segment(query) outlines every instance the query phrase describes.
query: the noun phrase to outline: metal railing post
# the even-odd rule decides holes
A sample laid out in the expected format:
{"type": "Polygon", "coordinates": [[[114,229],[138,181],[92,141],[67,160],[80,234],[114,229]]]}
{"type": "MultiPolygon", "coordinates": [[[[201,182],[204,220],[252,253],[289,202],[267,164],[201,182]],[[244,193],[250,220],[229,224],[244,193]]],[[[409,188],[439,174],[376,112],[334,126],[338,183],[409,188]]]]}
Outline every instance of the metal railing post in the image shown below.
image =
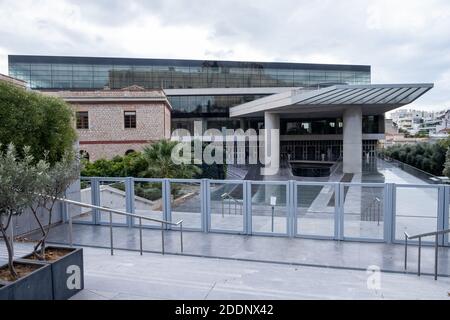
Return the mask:
{"type": "Polygon", "coordinates": [[[378,213],[377,220],[377,225],[380,226],[380,222],[381,210],[381,201],[378,201],[377,204],[377,215],[378,213]]]}
{"type": "MultiPolygon", "coordinates": [[[[449,225],[450,219],[449,215],[450,209],[449,211],[450,195],[450,185],[449,187],[448,185],[444,187],[444,199],[443,222],[443,229],[445,230],[449,229],[449,225]]],[[[450,246],[449,236],[447,233],[443,235],[443,245],[446,246],[450,246]]]]}
{"type": "Polygon", "coordinates": [[[409,235],[405,234],[405,242],[404,259],[404,269],[406,272],[407,268],[407,261],[408,245],[408,236],[409,235]]]}
{"type": "MultiPolygon", "coordinates": [[[[208,233],[211,227],[211,203],[210,198],[211,200],[210,187],[211,187],[210,182],[208,179],[202,179],[201,184],[201,193],[202,197],[201,202],[201,210],[202,220],[201,218],[202,226],[202,231],[208,233]]],[[[224,215],[223,208],[222,206],[222,216],[224,215]]],[[[223,201],[222,204],[223,206],[223,201]]]]}
{"type": "Polygon", "coordinates": [[[64,201],[65,211],[68,218],[69,226],[69,241],[70,247],[73,247],[73,224],[72,215],[68,208],[68,203],[64,201]]]}
{"type": "Polygon", "coordinates": [[[341,182],[339,182],[339,232],[339,240],[344,240],[345,236],[345,212],[344,208],[345,204],[345,185],[341,182]]]}
{"type": "Polygon", "coordinates": [[[421,251],[422,243],[422,239],[420,236],[418,240],[419,241],[418,254],[418,276],[422,275],[421,274],[421,251]]]}
{"type": "Polygon", "coordinates": [[[161,230],[162,244],[162,248],[161,252],[164,256],[165,253],[165,249],[164,236],[164,223],[161,223],[161,230]]]}
{"type": "Polygon", "coordinates": [[[384,193],[383,210],[384,214],[383,218],[384,232],[384,241],[387,243],[393,243],[395,235],[394,229],[395,231],[395,220],[396,192],[395,185],[391,183],[386,183],[384,189],[384,193]]]}
{"type": "Polygon", "coordinates": [[[171,221],[171,203],[172,199],[171,194],[171,187],[170,180],[165,178],[162,183],[163,189],[163,193],[162,197],[163,201],[163,220],[170,221],[171,221]]]}
{"type": "MultiPolygon", "coordinates": [[[[128,176],[125,180],[125,201],[126,211],[133,214],[135,213],[134,196],[135,198],[134,183],[134,178],[128,176]]],[[[131,227],[132,226],[134,222],[132,217],[128,216],[127,218],[126,216],[126,222],[129,227],[131,227]]]]}
{"type": "Polygon", "coordinates": [[[243,184],[244,195],[243,202],[245,204],[244,217],[244,234],[251,235],[252,233],[252,196],[251,192],[252,186],[251,181],[244,181],[243,184]]]}
{"type": "Polygon", "coordinates": [[[273,234],[274,230],[274,206],[270,207],[272,208],[271,219],[271,231],[273,234]]]}
{"type": "Polygon", "coordinates": [[[340,240],[340,210],[340,184],[336,182],[333,187],[334,189],[335,200],[334,203],[334,239],[336,240],[340,240]]]}
{"type": "MultiPolygon", "coordinates": [[[[445,203],[447,198],[445,194],[446,190],[444,186],[439,186],[438,189],[438,201],[437,208],[438,206],[437,219],[437,225],[436,230],[443,230],[445,229],[444,225],[445,225],[444,221],[445,217],[445,210],[448,210],[448,205],[447,207],[445,203]]],[[[439,243],[444,244],[445,233],[441,235],[439,235],[438,239],[439,243]]]]}
{"type": "Polygon", "coordinates": [[[436,234],[435,239],[435,258],[434,275],[434,279],[437,280],[438,274],[438,251],[439,245],[438,240],[439,242],[439,234],[436,234]]]}
{"type": "MultiPolygon", "coordinates": [[[[92,178],[91,181],[91,203],[96,206],[100,206],[101,199],[100,198],[100,183],[99,178],[92,178]]],[[[93,223],[96,224],[100,224],[101,220],[101,211],[98,209],[94,208],[92,211],[92,215],[93,223]]]]}
{"type": "Polygon", "coordinates": [[[139,226],[140,242],[140,255],[143,255],[143,247],[142,230],[142,218],[139,218],[139,226]]]}
{"type": "Polygon", "coordinates": [[[286,192],[287,196],[286,206],[287,206],[286,210],[287,216],[287,232],[289,237],[295,237],[296,235],[296,207],[297,203],[296,194],[296,188],[295,181],[291,180],[289,180],[286,187],[287,188],[286,192]]]}
{"type": "Polygon", "coordinates": [[[112,213],[110,210],[109,214],[110,228],[110,247],[111,255],[114,255],[113,242],[113,226],[112,217],[112,213]]]}
{"type": "Polygon", "coordinates": [[[224,218],[224,199],[223,197],[221,202],[222,206],[222,218],[224,218]]]}
{"type": "Polygon", "coordinates": [[[181,220],[180,225],[180,248],[182,254],[184,252],[183,241],[183,223],[181,220]]]}

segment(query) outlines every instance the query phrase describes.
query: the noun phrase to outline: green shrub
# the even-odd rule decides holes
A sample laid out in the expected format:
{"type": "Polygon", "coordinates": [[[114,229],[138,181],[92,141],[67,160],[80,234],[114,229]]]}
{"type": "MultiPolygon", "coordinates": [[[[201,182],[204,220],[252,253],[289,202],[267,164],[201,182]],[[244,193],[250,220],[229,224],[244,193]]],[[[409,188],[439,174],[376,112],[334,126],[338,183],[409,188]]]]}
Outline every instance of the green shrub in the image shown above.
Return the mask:
{"type": "Polygon", "coordinates": [[[73,127],[73,113],[71,107],[62,100],[58,98],[49,97],[38,93],[25,90],[4,82],[0,82],[0,137],[1,151],[5,151],[10,142],[15,145],[19,157],[23,156],[24,147],[29,146],[31,154],[35,162],[44,159],[51,164],[58,162],[66,152],[72,150],[76,137],[76,133],[73,127]]]}
{"type": "Polygon", "coordinates": [[[439,176],[443,174],[444,165],[446,157],[446,152],[450,145],[450,139],[446,139],[435,143],[420,143],[413,145],[395,145],[387,148],[382,152],[387,156],[405,163],[427,172],[431,174],[439,176]]]}

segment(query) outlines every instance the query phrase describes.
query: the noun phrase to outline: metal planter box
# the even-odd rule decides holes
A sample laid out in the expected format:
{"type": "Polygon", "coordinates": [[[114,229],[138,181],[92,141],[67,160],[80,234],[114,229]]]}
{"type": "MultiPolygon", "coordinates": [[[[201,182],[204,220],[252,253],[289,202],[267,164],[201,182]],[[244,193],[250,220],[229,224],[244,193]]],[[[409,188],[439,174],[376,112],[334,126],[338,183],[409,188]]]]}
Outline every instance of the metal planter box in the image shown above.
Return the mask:
{"type": "MultiPolygon", "coordinates": [[[[83,248],[73,248],[61,246],[49,246],[45,249],[60,249],[72,251],[55,261],[49,262],[43,261],[37,262],[39,263],[49,265],[51,269],[51,280],[54,300],[66,300],[68,299],[80,291],[84,289],[84,278],[83,255],[83,248]]],[[[21,261],[31,261],[29,260],[30,255],[22,257],[21,261]]]]}
{"type": "Polygon", "coordinates": [[[50,265],[46,265],[31,261],[16,261],[15,264],[32,264],[37,265],[40,267],[24,277],[0,287],[0,300],[52,300],[53,296],[52,273],[50,265]]]}

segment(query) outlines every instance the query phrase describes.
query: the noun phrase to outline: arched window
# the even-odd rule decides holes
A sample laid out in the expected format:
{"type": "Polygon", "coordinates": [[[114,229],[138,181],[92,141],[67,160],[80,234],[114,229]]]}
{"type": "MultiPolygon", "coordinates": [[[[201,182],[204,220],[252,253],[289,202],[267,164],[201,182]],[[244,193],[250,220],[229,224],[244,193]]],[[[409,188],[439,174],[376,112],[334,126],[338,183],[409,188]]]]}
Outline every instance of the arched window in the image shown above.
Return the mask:
{"type": "Polygon", "coordinates": [[[85,150],[80,150],[80,159],[84,159],[88,161],[90,160],[90,156],[88,152],[85,150]]]}

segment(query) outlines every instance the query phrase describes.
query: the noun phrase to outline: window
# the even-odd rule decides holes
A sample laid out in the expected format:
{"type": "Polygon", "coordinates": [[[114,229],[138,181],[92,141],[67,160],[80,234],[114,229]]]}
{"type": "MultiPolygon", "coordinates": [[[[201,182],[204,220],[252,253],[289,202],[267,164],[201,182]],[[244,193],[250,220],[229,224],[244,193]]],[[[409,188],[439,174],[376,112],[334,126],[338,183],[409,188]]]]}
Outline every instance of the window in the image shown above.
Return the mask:
{"type": "Polygon", "coordinates": [[[87,111],[83,112],[76,112],[76,128],[79,129],[89,129],[89,116],[87,111]]]}
{"type": "Polygon", "coordinates": [[[90,160],[90,156],[88,152],[85,150],[80,150],[80,159],[84,159],[88,161],[90,160]]]}
{"type": "Polygon", "coordinates": [[[127,128],[136,128],[136,112],[134,111],[125,111],[124,114],[124,127],[127,128]]]}

